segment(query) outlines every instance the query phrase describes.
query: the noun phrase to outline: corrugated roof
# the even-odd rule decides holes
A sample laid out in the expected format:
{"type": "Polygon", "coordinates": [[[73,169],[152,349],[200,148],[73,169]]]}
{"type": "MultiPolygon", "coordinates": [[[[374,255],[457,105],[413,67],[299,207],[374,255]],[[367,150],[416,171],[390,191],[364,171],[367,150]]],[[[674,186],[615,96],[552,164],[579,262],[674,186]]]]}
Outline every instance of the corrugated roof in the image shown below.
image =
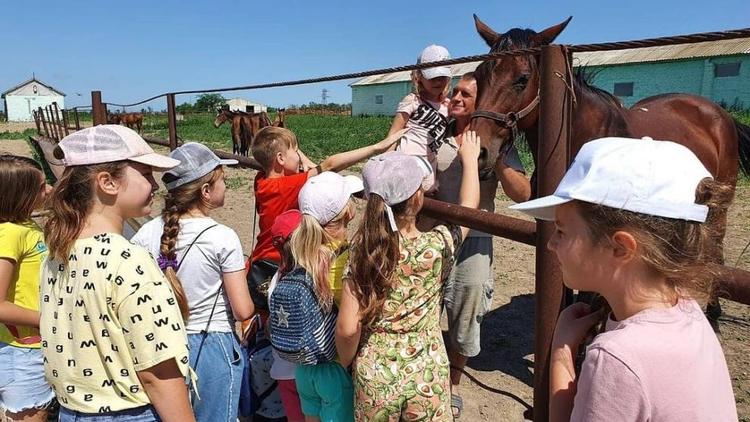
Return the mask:
{"type": "Polygon", "coordinates": [[[2,93],[0,97],[4,98],[6,94],[10,93],[30,83],[35,82],[46,87],[51,90],[63,96],[67,96],[63,92],[47,84],[40,81],[34,77],[9,89],[2,93]]]}
{"type": "MultiPolygon", "coordinates": [[[[742,38],[738,39],[725,40],[657,47],[638,48],[623,50],[578,53],[574,54],[574,66],[599,66],[632,63],[652,62],[742,54],[750,54],[750,38],[742,38]]],[[[350,85],[355,86],[410,81],[410,72],[405,71],[382,75],[366,77],[350,85]]],[[[459,76],[476,69],[480,62],[471,62],[450,66],[454,76],[459,76]]]]}

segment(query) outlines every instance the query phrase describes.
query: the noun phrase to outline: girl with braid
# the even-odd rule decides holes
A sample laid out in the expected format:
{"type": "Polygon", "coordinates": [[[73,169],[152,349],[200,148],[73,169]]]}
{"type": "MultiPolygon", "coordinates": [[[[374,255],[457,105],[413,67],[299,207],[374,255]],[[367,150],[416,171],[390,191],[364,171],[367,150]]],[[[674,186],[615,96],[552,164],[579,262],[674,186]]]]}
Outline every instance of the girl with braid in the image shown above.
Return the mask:
{"type": "Polygon", "coordinates": [[[240,346],[233,329],[235,320],[247,320],[254,314],[254,306],[250,297],[245,279],[244,257],[238,236],[232,229],[218,223],[210,217],[211,211],[224,205],[225,189],[223,165],[237,164],[237,160],[221,160],[205,146],[197,143],[187,143],[171,152],[170,156],[180,161],[180,165],[165,173],[162,178],[167,190],[162,216],[144,225],[131,241],[151,251],[173,287],[185,319],[190,349],[190,364],[198,374],[197,393],[190,396],[197,421],[235,421],[237,417],[241,378],[245,363],[240,352],[240,346]]]}

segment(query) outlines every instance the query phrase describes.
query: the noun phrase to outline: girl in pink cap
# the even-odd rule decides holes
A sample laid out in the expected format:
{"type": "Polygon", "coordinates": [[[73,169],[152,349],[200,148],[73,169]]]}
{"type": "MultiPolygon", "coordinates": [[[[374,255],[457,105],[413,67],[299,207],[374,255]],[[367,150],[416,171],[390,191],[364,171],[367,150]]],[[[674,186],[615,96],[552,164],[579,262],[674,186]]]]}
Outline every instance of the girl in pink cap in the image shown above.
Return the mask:
{"type": "Polygon", "coordinates": [[[191,372],[188,363],[188,349],[184,323],[172,289],[158,266],[146,249],[132,244],[121,235],[125,220],[148,215],[157,186],[151,172],[175,167],[179,161],[156,154],[136,132],[120,126],[101,125],[76,132],[62,139],[54,153],[67,166],[52,192],[49,217],[43,229],[50,253],[42,269],[40,294],[41,332],[46,375],[61,405],[60,421],[194,421],[185,381],[191,372]]]}

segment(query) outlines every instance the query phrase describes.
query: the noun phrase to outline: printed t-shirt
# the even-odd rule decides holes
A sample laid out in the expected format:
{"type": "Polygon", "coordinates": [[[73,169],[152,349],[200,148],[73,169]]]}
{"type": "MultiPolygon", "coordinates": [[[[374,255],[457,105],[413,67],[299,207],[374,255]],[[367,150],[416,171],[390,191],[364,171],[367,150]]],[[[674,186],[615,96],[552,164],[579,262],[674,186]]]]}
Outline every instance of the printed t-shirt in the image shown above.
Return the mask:
{"type": "Polygon", "coordinates": [[[695,301],[687,299],[668,309],[658,308],[646,310],[619,322],[608,320],[605,332],[597,336],[587,350],[577,388],[571,421],[635,421],[686,422],[711,421],[720,422],[737,421],[738,417],[727,365],[719,342],[699,305],[695,301]]]}
{"type": "MultiPolygon", "coordinates": [[[[26,309],[38,311],[39,307],[39,276],[41,264],[47,255],[47,248],[44,242],[42,231],[34,221],[30,220],[19,224],[7,222],[0,224],[0,257],[14,261],[16,271],[7,292],[6,300],[26,309]]],[[[16,347],[39,348],[39,330],[35,327],[27,327],[0,323],[0,342],[16,347]]]]}
{"type": "Polygon", "coordinates": [[[256,207],[258,218],[259,231],[256,244],[251,257],[252,261],[263,259],[279,263],[280,255],[272,243],[271,234],[271,228],[277,216],[288,210],[298,208],[298,198],[299,192],[309,176],[307,172],[276,178],[266,178],[263,173],[257,173],[254,184],[256,207]]]}
{"type": "Polygon", "coordinates": [[[426,190],[430,191],[436,188],[434,173],[437,168],[436,155],[447,133],[448,127],[448,99],[440,103],[420,99],[415,93],[406,96],[399,104],[397,108],[397,113],[406,113],[409,117],[404,127],[409,130],[402,137],[396,149],[410,155],[425,157],[432,167],[433,173],[427,177],[423,185],[426,190]]]}
{"type": "Polygon", "coordinates": [[[148,405],[150,401],[136,373],[168,360],[174,358],[183,376],[189,375],[187,338],[178,305],[169,284],[151,256],[144,248],[132,244],[119,234],[105,233],[93,237],[76,240],[70,251],[68,264],[49,258],[42,269],[40,301],[42,345],[46,378],[54,390],[61,405],[71,410],[87,413],[113,412],[148,405]]]}
{"type": "MultiPolygon", "coordinates": [[[[185,292],[190,312],[186,327],[188,334],[196,334],[206,329],[210,316],[211,320],[208,332],[233,332],[234,319],[229,301],[225,289],[218,298],[216,296],[223,282],[223,274],[245,270],[244,257],[240,240],[236,233],[230,228],[207,218],[183,218],[179,220],[180,227],[176,242],[176,255],[179,267],[177,273],[185,292]],[[195,240],[187,256],[184,255],[188,246],[195,240]],[[215,302],[216,306],[212,318],[211,313],[215,302]]],[[[161,216],[144,224],[130,241],[147,249],[153,257],[158,257],[164,224],[161,216]]]]}
{"type": "MultiPolygon", "coordinates": [[[[458,156],[458,146],[454,136],[445,140],[445,146],[437,153],[437,178],[440,187],[436,195],[439,200],[451,203],[458,204],[459,200],[461,182],[463,171],[461,160],[458,156]]],[[[484,180],[480,180],[480,198],[479,209],[490,212],[495,212],[495,197],[499,182],[494,176],[484,180]]],[[[525,171],[515,147],[511,147],[504,159],[505,164],[515,170],[521,172],[525,171]]],[[[467,237],[491,237],[491,235],[483,232],[471,229],[467,237]]]]}

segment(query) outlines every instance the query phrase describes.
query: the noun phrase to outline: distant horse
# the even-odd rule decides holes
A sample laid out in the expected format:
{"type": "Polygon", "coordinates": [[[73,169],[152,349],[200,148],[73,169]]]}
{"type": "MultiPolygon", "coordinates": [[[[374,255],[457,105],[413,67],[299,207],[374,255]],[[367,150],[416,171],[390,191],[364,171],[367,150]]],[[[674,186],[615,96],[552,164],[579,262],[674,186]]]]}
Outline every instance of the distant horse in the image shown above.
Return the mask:
{"type": "Polygon", "coordinates": [[[252,113],[237,111],[231,111],[227,109],[219,109],[214,122],[214,127],[218,127],[226,121],[231,121],[232,129],[231,127],[233,146],[233,153],[239,155],[248,156],[249,148],[254,137],[257,132],[264,127],[273,125],[269,117],[266,112],[252,113]]]}
{"type": "Polygon", "coordinates": [[[116,113],[111,113],[107,112],[107,123],[110,124],[120,124],[121,120],[121,118],[120,114],[116,113]]]}
{"type": "MultiPolygon", "coordinates": [[[[736,121],[718,105],[702,97],[685,94],[664,94],[646,98],[626,109],[615,96],[589,84],[583,72],[579,71],[576,76],[571,75],[571,90],[575,100],[571,117],[570,149],[569,156],[573,158],[585,142],[602,137],[613,136],[635,138],[648,137],[658,140],[670,140],[686,146],[699,158],[716,180],[735,187],[740,167],[745,174],[750,173],[750,127],[736,121]]],[[[538,58],[533,55],[506,56],[483,62],[475,71],[478,87],[476,111],[472,118],[471,128],[481,137],[480,174],[489,175],[503,146],[513,142],[512,135],[516,130],[525,134],[536,166],[539,162],[537,157],[540,77],[538,58]]],[[[563,31],[570,19],[537,33],[533,30],[514,28],[503,34],[498,34],[475,16],[475,25],[479,34],[494,52],[538,47],[549,44],[563,31]]],[[[727,209],[734,195],[734,189],[724,205],[710,213],[707,221],[716,231],[715,242],[710,255],[715,262],[723,263],[723,239],[726,231],[727,209]]],[[[713,308],[708,317],[717,317],[721,309],[713,308]]]]}
{"type": "Polygon", "coordinates": [[[274,120],[272,124],[274,126],[278,127],[285,128],[285,124],[284,120],[285,116],[285,108],[280,108],[282,109],[278,109],[274,120]]]}
{"type": "Polygon", "coordinates": [[[126,126],[131,129],[137,128],[137,130],[140,134],[142,132],[143,116],[141,113],[130,112],[132,113],[124,113],[120,114],[120,122],[126,126]]]}

